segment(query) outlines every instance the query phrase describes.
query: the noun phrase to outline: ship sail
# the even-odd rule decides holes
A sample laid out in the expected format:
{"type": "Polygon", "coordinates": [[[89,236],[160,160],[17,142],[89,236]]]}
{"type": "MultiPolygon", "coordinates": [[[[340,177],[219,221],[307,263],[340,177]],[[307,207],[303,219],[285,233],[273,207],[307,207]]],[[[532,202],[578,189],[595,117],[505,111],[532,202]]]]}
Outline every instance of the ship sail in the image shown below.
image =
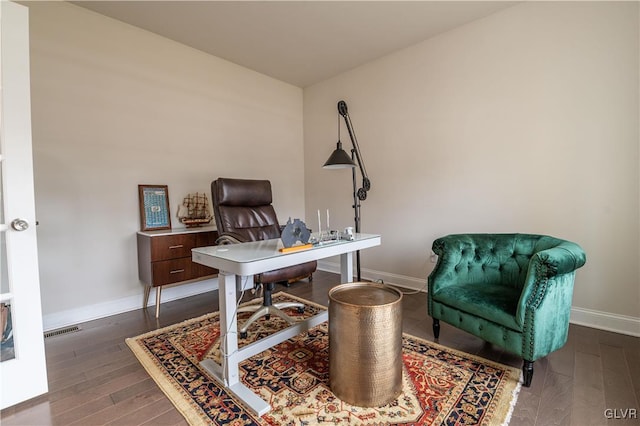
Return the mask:
{"type": "Polygon", "coordinates": [[[210,223],[213,217],[212,216],[211,208],[206,193],[196,193],[194,194],[190,193],[183,199],[183,203],[179,206],[177,215],[181,222],[189,227],[194,226],[198,226],[210,223]]]}

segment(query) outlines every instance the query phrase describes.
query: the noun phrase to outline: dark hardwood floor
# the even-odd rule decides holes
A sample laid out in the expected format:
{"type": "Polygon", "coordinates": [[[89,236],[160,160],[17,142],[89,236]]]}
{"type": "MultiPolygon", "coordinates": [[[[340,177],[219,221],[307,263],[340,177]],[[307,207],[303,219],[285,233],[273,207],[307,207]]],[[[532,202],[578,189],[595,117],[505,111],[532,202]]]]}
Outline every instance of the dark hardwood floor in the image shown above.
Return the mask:
{"type": "MultiPolygon", "coordinates": [[[[134,311],[80,324],[80,331],[45,339],[49,384],[49,393],[0,412],[0,424],[7,425],[186,425],[185,421],[148,375],[124,342],[125,338],[217,310],[218,291],[203,294],[163,304],[159,321],[154,318],[154,309],[134,311]]],[[[532,386],[521,390],[510,425],[613,425],[640,424],[640,419],[621,419],[628,409],[640,410],[640,339],[619,334],[571,325],[567,346],[536,362],[532,386]]],[[[440,344],[520,368],[521,360],[468,334],[443,323],[440,335],[440,344]]],[[[431,321],[426,312],[426,297],[424,293],[405,295],[403,304],[404,332],[432,341],[431,321]]],[[[339,282],[338,275],[319,271],[314,274],[314,283],[300,282],[283,291],[326,305],[328,289],[339,282]]]]}

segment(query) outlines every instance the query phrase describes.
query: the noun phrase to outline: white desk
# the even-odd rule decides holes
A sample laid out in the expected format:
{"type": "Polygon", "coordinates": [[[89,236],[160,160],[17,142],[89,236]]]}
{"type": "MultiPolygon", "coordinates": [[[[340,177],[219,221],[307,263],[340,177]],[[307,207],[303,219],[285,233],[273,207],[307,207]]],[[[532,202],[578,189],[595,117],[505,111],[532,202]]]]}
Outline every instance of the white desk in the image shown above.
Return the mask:
{"type": "Polygon", "coordinates": [[[380,245],[381,241],[380,235],[370,234],[356,234],[354,241],[338,241],[302,251],[283,254],[278,250],[283,246],[280,239],[269,240],[230,245],[204,247],[192,249],[192,261],[218,269],[220,325],[220,342],[223,361],[222,366],[209,359],[203,360],[200,365],[222,384],[225,389],[243,401],[246,406],[260,416],[270,411],[270,405],[240,382],[238,364],[242,361],[303,332],[327,320],[328,315],[326,311],[291,326],[274,334],[238,349],[236,308],[237,304],[237,287],[251,288],[253,284],[253,275],[314,260],[340,255],[342,283],[353,281],[353,252],[380,245]]]}

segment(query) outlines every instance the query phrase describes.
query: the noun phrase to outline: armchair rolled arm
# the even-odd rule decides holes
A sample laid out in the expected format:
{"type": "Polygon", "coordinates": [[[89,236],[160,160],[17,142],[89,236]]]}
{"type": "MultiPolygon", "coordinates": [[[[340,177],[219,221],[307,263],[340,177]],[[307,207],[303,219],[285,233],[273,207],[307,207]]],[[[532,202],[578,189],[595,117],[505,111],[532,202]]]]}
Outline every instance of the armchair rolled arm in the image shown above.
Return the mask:
{"type": "Polygon", "coordinates": [[[544,292],[549,281],[555,281],[555,277],[571,273],[583,266],[586,262],[586,255],[580,246],[574,243],[565,240],[556,246],[535,253],[531,259],[521,296],[519,304],[519,310],[524,308],[534,299],[539,299],[544,296],[544,292]],[[537,293],[535,297],[531,298],[533,292],[537,293]],[[543,286],[539,284],[546,284],[543,286]]]}
{"type": "Polygon", "coordinates": [[[566,279],[565,275],[572,274],[586,263],[586,254],[578,244],[566,240],[554,247],[536,252],[530,262],[527,275],[518,304],[516,315],[516,321],[520,324],[525,324],[528,309],[532,313],[544,307],[544,301],[549,293],[553,293],[556,300],[554,307],[558,311],[562,309],[566,310],[567,322],[571,304],[571,297],[573,289],[573,279],[566,279]],[[566,299],[563,306],[558,305],[559,298],[566,299]]]}
{"type": "Polygon", "coordinates": [[[548,278],[556,275],[560,275],[572,272],[583,266],[586,262],[586,255],[582,248],[577,244],[569,241],[564,241],[556,246],[539,252],[535,254],[532,263],[536,263],[538,267],[536,272],[548,278]]]}
{"type": "Polygon", "coordinates": [[[456,273],[455,269],[459,262],[462,254],[462,245],[459,239],[448,236],[436,239],[433,243],[432,250],[439,257],[433,270],[428,277],[428,290],[432,295],[437,288],[443,287],[449,284],[455,284],[456,273]]]}

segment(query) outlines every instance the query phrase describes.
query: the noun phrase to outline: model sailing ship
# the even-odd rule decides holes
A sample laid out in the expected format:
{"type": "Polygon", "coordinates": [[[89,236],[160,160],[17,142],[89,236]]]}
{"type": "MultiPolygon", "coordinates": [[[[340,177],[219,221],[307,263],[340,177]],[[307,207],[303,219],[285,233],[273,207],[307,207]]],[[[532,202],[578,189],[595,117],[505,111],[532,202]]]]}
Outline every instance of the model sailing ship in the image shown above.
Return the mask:
{"type": "Polygon", "coordinates": [[[181,222],[188,227],[194,227],[210,223],[212,219],[212,214],[208,199],[205,193],[197,193],[193,194],[188,194],[184,199],[182,204],[178,209],[177,215],[181,222]]]}

